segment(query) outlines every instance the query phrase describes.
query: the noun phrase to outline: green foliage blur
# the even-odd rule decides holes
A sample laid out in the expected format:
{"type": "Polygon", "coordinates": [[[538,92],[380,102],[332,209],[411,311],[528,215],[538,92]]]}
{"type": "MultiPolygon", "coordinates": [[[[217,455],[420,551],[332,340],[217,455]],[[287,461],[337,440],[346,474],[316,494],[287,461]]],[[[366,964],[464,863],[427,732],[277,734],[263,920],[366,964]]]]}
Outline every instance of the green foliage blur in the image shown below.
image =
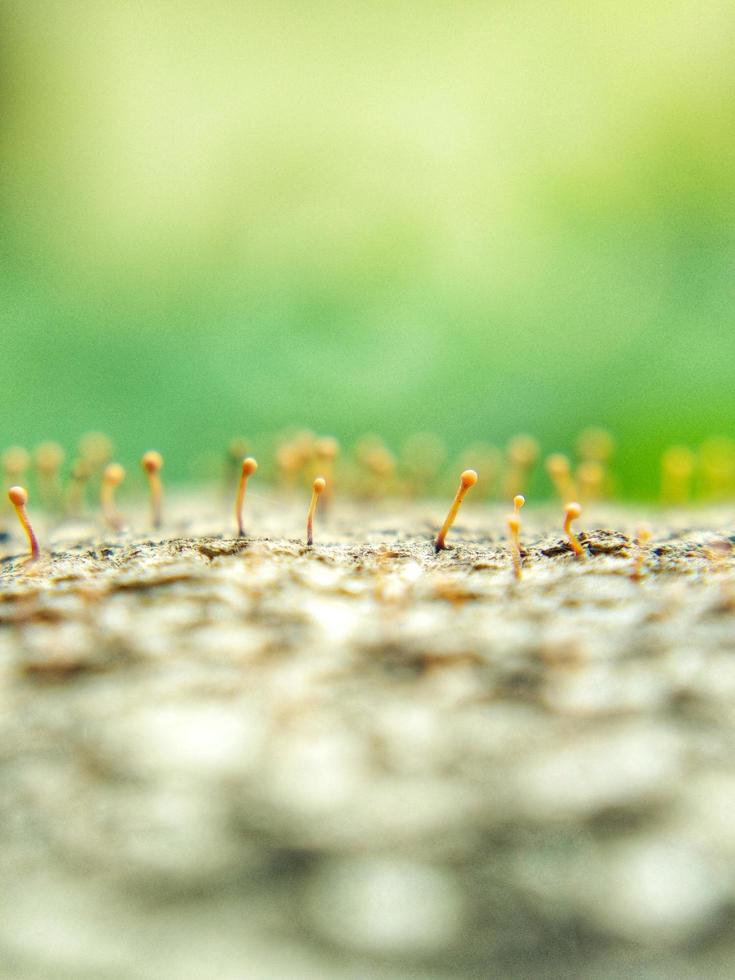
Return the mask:
{"type": "Polygon", "coordinates": [[[3,69],[0,125],[2,305],[0,446],[57,439],[70,448],[85,429],[106,429],[126,463],[153,445],[166,455],[169,476],[190,477],[198,459],[223,449],[230,437],[304,425],[347,441],[370,430],[397,444],[412,431],[434,431],[456,452],[478,439],[502,446],[518,430],[536,434],[545,451],[569,450],[583,426],[607,425],[618,438],[617,465],[623,488],[632,497],[655,493],[661,448],[731,433],[735,406],[735,126],[735,34],[728,0],[418,2],[166,0],[4,0],[0,8],[3,69]]]}

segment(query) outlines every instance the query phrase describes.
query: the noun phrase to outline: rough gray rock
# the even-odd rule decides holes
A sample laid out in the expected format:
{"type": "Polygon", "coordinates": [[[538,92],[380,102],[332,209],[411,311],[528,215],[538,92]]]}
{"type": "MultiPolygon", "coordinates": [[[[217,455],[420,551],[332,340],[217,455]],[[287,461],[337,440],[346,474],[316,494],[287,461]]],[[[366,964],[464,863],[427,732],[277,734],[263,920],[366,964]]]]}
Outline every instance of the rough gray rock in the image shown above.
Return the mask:
{"type": "Polygon", "coordinates": [[[460,980],[479,977],[642,978],[731,976],[735,967],[735,637],[735,573],[722,532],[657,529],[641,582],[630,579],[635,546],[623,531],[587,531],[587,559],[578,562],[543,515],[529,520],[523,582],[513,581],[504,540],[483,530],[487,515],[479,512],[449,538],[455,547],[435,556],[429,534],[402,534],[380,513],[361,535],[349,523],[319,532],[313,550],[286,538],[230,539],[192,531],[153,542],[135,534],[104,540],[83,529],[59,530],[39,564],[6,557],[0,570],[0,959],[2,976],[62,980],[286,978],[290,980],[460,980]]]}

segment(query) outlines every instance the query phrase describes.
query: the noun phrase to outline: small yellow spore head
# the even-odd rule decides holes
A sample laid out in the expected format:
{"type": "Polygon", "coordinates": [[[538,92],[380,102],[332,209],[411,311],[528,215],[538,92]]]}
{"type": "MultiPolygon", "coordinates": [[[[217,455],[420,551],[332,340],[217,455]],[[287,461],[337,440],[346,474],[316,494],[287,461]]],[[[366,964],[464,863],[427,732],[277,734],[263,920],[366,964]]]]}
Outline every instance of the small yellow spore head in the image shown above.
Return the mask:
{"type": "Polygon", "coordinates": [[[313,492],[318,495],[322,493],[326,487],[326,480],[322,477],[317,477],[313,483],[313,492]]]}
{"type": "Polygon", "coordinates": [[[545,467],[557,493],[562,500],[568,500],[574,498],[576,494],[571,476],[571,464],[569,459],[564,453],[553,453],[546,458],[545,467]]]}
{"type": "Polygon", "coordinates": [[[64,452],[60,445],[54,442],[45,442],[38,446],[35,454],[36,464],[39,470],[44,473],[53,473],[60,467],[64,460],[64,452]]]}
{"type": "Polygon", "coordinates": [[[472,487],[478,482],[478,475],[476,471],[472,469],[468,469],[463,471],[460,478],[461,487],[468,488],[472,487]]]}
{"type": "Polygon", "coordinates": [[[604,428],[595,426],[585,429],[580,435],[577,442],[577,447],[580,457],[586,461],[604,463],[608,461],[615,449],[615,441],[612,435],[604,428]]]}
{"type": "Polygon", "coordinates": [[[315,454],[320,458],[326,460],[335,460],[339,452],[339,443],[335,437],[326,436],[318,439],[315,444],[315,454]]]}
{"type": "Polygon", "coordinates": [[[109,486],[119,486],[123,481],[125,477],[125,471],[121,464],[117,463],[110,463],[105,469],[103,475],[103,479],[109,486]]]}
{"type": "Polygon", "coordinates": [[[565,508],[565,517],[569,520],[577,520],[581,516],[582,508],[578,502],[569,502],[565,508]]]}
{"type": "Polygon", "coordinates": [[[258,462],[252,457],[246,457],[242,462],[242,474],[247,477],[252,475],[258,470],[258,462]]]}
{"type": "Polygon", "coordinates": [[[88,432],[80,438],[78,446],[80,454],[89,461],[93,468],[100,468],[106,464],[111,458],[113,451],[113,445],[108,436],[103,433],[97,432],[88,432]]]}
{"type": "Polygon", "coordinates": [[[517,494],[514,498],[514,510],[517,515],[521,508],[525,505],[526,501],[525,497],[521,494],[517,494]]]}
{"type": "Polygon", "coordinates": [[[577,478],[580,486],[580,490],[584,492],[586,496],[597,496],[604,485],[605,479],[605,468],[600,462],[589,460],[579,464],[577,471],[577,478]]]}
{"type": "Polygon", "coordinates": [[[546,460],[546,467],[547,471],[552,478],[567,477],[570,472],[570,463],[568,457],[561,453],[555,453],[548,456],[546,460]]]}
{"type": "Polygon", "coordinates": [[[3,453],[2,460],[3,467],[8,475],[13,474],[21,474],[30,466],[30,455],[26,449],[18,446],[14,446],[9,448],[3,453]]]}
{"type": "Polygon", "coordinates": [[[525,434],[521,434],[512,438],[508,444],[507,449],[508,458],[514,465],[525,468],[532,466],[538,457],[540,449],[538,442],[534,437],[525,434]]]}
{"type": "Polygon", "coordinates": [[[9,489],[8,494],[9,499],[14,507],[23,507],[27,504],[28,498],[28,493],[26,489],[20,486],[14,486],[9,489]]]}
{"type": "Polygon", "coordinates": [[[695,463],[695,455],[691,450],[684,446],[672,446],[665,451],[662,458],[664,468],[679,477],[688,476],[692,473],[695,463]]]}
{"type": "Polygon", "coordinates": [[[151,475],[159,472],[163,467],[163,457],[159,452],[152,450],[146,452],[141,459],[141,465],[146,472],[151,475]]]}

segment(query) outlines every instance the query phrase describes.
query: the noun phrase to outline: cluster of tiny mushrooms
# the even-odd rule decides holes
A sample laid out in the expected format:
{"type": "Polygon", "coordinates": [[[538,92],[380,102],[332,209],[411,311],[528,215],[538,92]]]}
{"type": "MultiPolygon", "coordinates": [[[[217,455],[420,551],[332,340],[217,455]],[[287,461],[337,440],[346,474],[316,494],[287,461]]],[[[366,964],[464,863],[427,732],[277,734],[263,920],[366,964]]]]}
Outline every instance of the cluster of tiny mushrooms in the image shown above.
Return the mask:
{"type": "MultiPolygon", "coordinates": [[[[123,528],[123,521],[115,506],[115,490],[124,480],[125,472],[121,464],[112,462],[108,464],[102,473],[100,499],[102,514],[107,525],[117,532],[123,528]]],[[[149,450],[141,457],[141,465],[149,484],[152,527],[161,528],[163,489],[161,475],[163,456],[155,450],[149,450]]],[[[478,473],[471,468],[461,472],[459,486],[446,517],[434,541],[434,547],[437,554],[446,548],[446,538],[469,491],[478,482],[478,473]]],[[[517,581],[522,578],[523,562],[520,538],[521,524],[520,512],[526,501],[524,495],[516,494],[513,500],[513,511],[507,518],[512,573],[517,581]]],[[[39,544],[27,514],[28,492],[24,486],[12,486],[7,493],[28,541],[30,551],[29,560],[36,560],[40,554],[39,544]]],[[[249,455],[242,460],[235,504],[235,516],[239,537],[245,537],[243,510],[248,479],[258,470],[258,462],[249,455]]],[[[563,527],[575,559],[584,558],[585,552],[571,525],[580,518],[583,509],[577,501],[570,501],[565,505],[563,527]]],[[[306,546],[313,547],[313,523],[319,499],[327,487],[327,480],[321,475],[313,480],[311,498],[306,521],[306,546]]],[[[635,581],[643,577],[646,544],[650,541],[651,533],[649,526],[643,525],[638,528],[636,540],[638,547],[631,576],[635,581]]]]}

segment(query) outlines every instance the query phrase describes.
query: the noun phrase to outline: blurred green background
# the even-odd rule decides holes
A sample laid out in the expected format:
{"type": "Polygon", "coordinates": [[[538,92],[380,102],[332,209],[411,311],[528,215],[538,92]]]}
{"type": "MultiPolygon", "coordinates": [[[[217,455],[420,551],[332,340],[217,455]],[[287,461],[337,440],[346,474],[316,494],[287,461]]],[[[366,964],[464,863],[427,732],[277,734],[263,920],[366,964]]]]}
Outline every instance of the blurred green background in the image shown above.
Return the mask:
{"type": "Polygon", "coordinates": [[[546,451],[570,448],[580,427],[607,425],[618,437],[617,466],[628,494],[653,493],[661,447],[731,431],[735,398],[735,126],[735,22],[729,0],[663,0],[350,3],[326,1],[2,0],[1,7],[2,326],[0,445],[56,439],[70,447],[87,428],[108,430],[126,461],[153,445],[165,452],[169,476],[187,477],[195,457],[222,448],[230,437],[301,424],[348,440],[369,429],[396,443],[413,430],[433,430],[457,450],[478,438],[500,445],[519,429],[535,433],[546,451]]]}

